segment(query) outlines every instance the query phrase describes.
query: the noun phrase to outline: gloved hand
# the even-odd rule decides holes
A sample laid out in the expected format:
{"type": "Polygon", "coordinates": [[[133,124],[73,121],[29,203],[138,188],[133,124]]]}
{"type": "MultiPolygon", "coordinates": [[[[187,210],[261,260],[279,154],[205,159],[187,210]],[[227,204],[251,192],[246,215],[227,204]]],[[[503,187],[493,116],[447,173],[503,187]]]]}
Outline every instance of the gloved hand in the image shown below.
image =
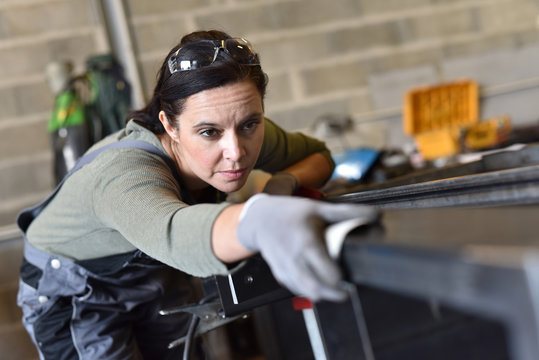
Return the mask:
{"type": "Polygon", "coordinates": [[[298,181],[292,174],[284,172],[276,172],[268,181],[262,191],[264,193],[276,195],[291,195],[297,190],[298,186],[298,181]]]}
{"type": "Polygon", "coordinates": [[[376,219],[377,213],[375,209],[364,205],[348,204],[332,204],[303,198],[258,194],[248,200],[240,216],[237,232],[240,243],[246,248],[252,251],[259,251],[270,267],[277,281],[297,295],[306,297],[313,301],[323,300],[340,301],[346,299],[346,291],[340,282],[342,275],[337,265],[328,255],[324,241],[324,232],[327,224],[360,217],[370,221],[376,219]]]}

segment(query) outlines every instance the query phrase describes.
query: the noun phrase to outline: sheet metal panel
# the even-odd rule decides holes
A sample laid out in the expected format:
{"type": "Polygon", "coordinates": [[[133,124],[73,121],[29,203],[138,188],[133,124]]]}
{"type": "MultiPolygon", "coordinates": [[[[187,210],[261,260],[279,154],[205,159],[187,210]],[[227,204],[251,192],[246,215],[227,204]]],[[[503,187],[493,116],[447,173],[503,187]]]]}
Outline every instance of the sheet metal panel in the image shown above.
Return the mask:
{"type": "MultiPolygon", "coordinates": [[[[389,210],[384,212],[380,226],[361,229],[349,235],[343,248],[343,264],[352,282],[357,285],[367,286],[449,307],[463,312],[498,321],[506,328],[511,359],[528,360],[539,358],[539,241],[538,237],[539,223],[539,206],[503,207],[484,209],[465,209],[461,208],[441,209],[389,210]]],[[[475,346],[489,347],[487,342],[475,346]]]]}

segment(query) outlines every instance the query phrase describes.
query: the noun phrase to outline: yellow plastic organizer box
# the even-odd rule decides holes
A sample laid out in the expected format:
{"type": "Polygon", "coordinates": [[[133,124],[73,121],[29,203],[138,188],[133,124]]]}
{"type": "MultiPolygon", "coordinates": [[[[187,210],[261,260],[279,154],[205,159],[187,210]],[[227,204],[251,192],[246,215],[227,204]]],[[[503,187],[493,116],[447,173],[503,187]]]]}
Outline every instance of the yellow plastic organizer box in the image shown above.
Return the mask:
{"type": "Polygon", "coordinates": [[[478,122],[478,87],[475,82],[468,80],[462,80],[433,86],[414,88],[406,92],[404,100],[404,112],[403,123],[405,133],[415,137],[420,153],[428,160],[451,155],[458,153],[460,148],[459,142],[461,130],[471,126],[478,122]]]}

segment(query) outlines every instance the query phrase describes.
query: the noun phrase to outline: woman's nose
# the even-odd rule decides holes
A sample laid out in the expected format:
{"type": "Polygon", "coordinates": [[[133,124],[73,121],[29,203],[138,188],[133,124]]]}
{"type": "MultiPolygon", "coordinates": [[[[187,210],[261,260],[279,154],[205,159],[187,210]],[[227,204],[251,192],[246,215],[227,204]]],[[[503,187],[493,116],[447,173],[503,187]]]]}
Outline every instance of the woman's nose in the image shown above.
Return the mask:
{"type": "Polygon", "coordinates": [[[241,140],[238,136],[234,134],[226,138],[224,144],[223,155],[225,159],[236,161],[240,160],[245,154],[245,150],[241,140]]]}

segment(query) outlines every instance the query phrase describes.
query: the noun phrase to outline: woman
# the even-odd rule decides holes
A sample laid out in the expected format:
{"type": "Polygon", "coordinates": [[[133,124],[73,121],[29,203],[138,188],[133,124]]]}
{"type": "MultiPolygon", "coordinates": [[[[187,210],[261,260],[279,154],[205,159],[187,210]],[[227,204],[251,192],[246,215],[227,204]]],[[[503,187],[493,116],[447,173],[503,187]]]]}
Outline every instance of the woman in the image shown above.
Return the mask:
{"type": "Polygon", "coordinates": [[[69,176],[54,195],[39,208],[21,213],[17,221],[26,236],[25,257],[22,268],[18,302],[23,310],[23,321],[43,358],[79,358],[83,359],[164,358],[175,355],[166,349],[166,344],[185,333],[185,318],[157,317],[169,294],[189,302],[187,280],[178,281],[177,274],[201,277],[225,273],[238,261],[260,252],[279,281],[293,292],[313,299],[342,300],[345,294],[339,283],[340,271],[327,255],[321,241],[325,224],[360,216],[371,218],[375,215],[370,208],[350,205],[334,205],[286,196],[256,195],[241,205],[222,202],[223,194],[238,190],[244,185],[252,169],[259,168],[275,174],[266,187],[267,192],[291,194],[298,186],[317,187],[327,180],[334,166],[323,143],[299,134],[287,133],[263,116],[266,77],[249,43],[218,31],[190,33],[168,54],[160,69],[153,96],[147,107],[132,114],[126,128],[92,147],[80,168],[69,176]]]}

